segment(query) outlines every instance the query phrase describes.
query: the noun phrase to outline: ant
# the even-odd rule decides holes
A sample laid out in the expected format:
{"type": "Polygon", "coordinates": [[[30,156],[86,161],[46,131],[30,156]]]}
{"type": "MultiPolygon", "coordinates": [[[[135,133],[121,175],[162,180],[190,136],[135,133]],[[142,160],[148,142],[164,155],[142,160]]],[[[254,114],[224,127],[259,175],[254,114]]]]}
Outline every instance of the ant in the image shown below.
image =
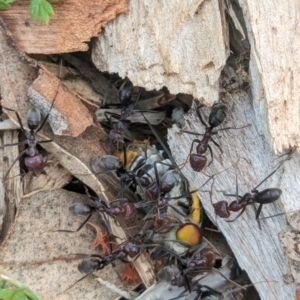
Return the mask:
{"type": "Polygon", "coordinates": [[[99,254],[90,255],[78,254],[90,257],[85,259],[78,265],[78,270],[83,273],[86,273],[86,275],[76,281],[73,285],[68,288],[69,289],[82,280],[90,275],[94,272],[103,269],[110,264],[115,265],[115,261],[119,260],[126,263],[132,263],[129,259],[133,259],[134,262],[138,257],[140,253],[141,248],[151,248],[161,246],[157,244],[143,244],[143,236],[140,234],[136,234],[130,238],[125,242],[119,245],[112,253],[105,256],[97,255],[99,254]]]}
{"type": "Polygon", "coordinates": [[[112,118],[118,119],[117,123],[110,127],[114,128],[109,132],[109,138],[116,141],[117,147],[120,143],[124,144],[124,132],[125,130],[128,136],[131,141],[130,135],[131,136],[128,130],[124,124],[124,121],[133,113],[133,109],[136,104],[140,98],[142,90],[140,87],[139,92],[135,100],[132,99],[133,91],[133,86],[131,82],[125,81],[122,85],[119,90],[119,99],[121,104],[126,106],[121,110],[121,115],[105,112],[104,114],[110,124],[112,123],[112,118]],[[110,117],[107,115],[110,114],[110,117]]]}
{"type": "MultiPolygon", "coordinates": [[[[189,284],[191,293],[192,292],[196,292],[197,294],[198,295],[194,298],[193,299],[195,300],[200,299],[198,300],[211,298],[214,299],[221,299],[218,297],[222,295],[222,293],[217,291],[209,286],[200,284],[199,281],[203,278],[200,278],[200,279],[192,281],[189,284]]],[[[188,291],[188,288],[187,288],[176,297],[168,300],[175,300],[188,296],[184,294],[188,291]]]]}
{"type": "MultiPolygon", "coordinates": [[[[167,215],[168,207],[170,207],[180,216],[186,217],[186,214],[185,214],[175,206],[170,203],[171,199],[172,200],[180,199],[184,197],[192,194],[203,187],[205,184],[213,178],[212,176],[199,188],[196,190],[188,192],[188,195],[182,195],[171,197],[170,194],[175,186],[178,185],[180,179],[180,175],[179,171],[172,169],[168,171],[159,179],[157,167],[158,162],[154,162],[154,167],[156,179],[151,185],[147,187],[145,192],[149,199],[154,200],[154,201],[147,202],[144,204],[156,202],[156,204],[154,208],[147,213],[146,219],[156,209],[157,211],[155,215],[154,222],[154,226],[156,229],[169,223],[167,215]]],[[[195,216],[195,221],[201,221],[200,216],[195,216]]],[[[198,207],[200,210],[200,204],[196,205],[195,203],[191,203],[194,207],[198,207]]],[[[199,198],[195,198],[197,199],[192,199],[193,202],[199,202],[199,198]]],[[[160,162],[158,163],[172,167],[173,166],[164,163],[160,162]]]]}
{"type": "MultiPolygon", "coordinates": [[[[137,154],[133,164],[132,163],[129,169],[126,168],[127,162],[127,153],[124,144],[123,147],[123,153],[124,163],[117,157],[112,155],[108,155],[102,156],[99,160],[97,159],[92,162],[92,167],[94,171],[98,171],[98,163],[108,172],[115,171],[117,175],[120,179],[121,185],[121,197],[122,197],[125,186],[128,187],[133,184],[138,187],[143,191],[150,186],[154,182],[152,171],[151,171],[153,163],[158,162],[160,167],[159,170],[159,175],[166,172],[167,168],[162,167],[165,165],[168,166],[168,165],[160,161],[162,156],[156,151],[154,155],[154,149],[156,150],[156,148],[149,150],[153,155],[147,159],[146,157],[148,152],[146,148],[146,152],[145,156],[137,154]]],[[[103,172],[95,172],[98,174],[103,172]]],[[[137,192],[141,194],[139,189],[137,192]]],[[[163,160],[168,162],[170,160],[163,160]]]]}
{"type": "MultiPolygon", "coordinates": [[[[17,143],[3,145],[3,147],[14,146],[26,144],[27,148],[19,154],[10,167],[5,175],[4,179],[6,179],[9,173],[16,162],[24,155],[26,155],[25,160],[25,164],[29,171],[33,173],[34,176],[38,176],[40,174],[45,174],[44,168],[47,164],[47,156],[43,157],[39,152],[37,146],[39,144],[52,142],[54,140],[49,140],[37,141],[36,134],[41,130],[48,119],[51,110],[54,104],[56,97],[55,95],[54,100],[53,100],[49,111],[41,124],[41,114],[39,110],[33,107],[28,110],[26,119],[29,130],[29,132],[24,129],[19,113],[15,110],[2,106],[3,109],[14,112],[16,115],[21,130],[24,134],[26,138],[24,141],[17,143]]],[[[57,96],[58,89],[56,93],[57,96]]]]}
{"type": "Polygon", "coordinates": [[[132,219],[135,214],[135,208],[133,203],[127,202],[122,207],[117,205],[111,205],[111,203],[124,200],[128,200],[126,198],[120,199],[115,200],[110,202],[110,206],[104,201],[100,200],[96,197],[90,195],[87,188],[85,186],[85,191],[89,198],[94,200],[94,204],[92,205],[81,203],[75,203],[69,206],[69,211],[74,215],[89,215],[84,221],[75,231],[67,230],[57,230],[60,232],[78,232],[89,220],[94,212],[104,212],[113,217],[122,216],[126,220],[132,219]]]}
{"type": "Polygon", "coordinates": [[[258,220],[263,205],[271,203],[277,201],[280,197],[282,193],[282,190],[278,188],[269,188],[260,192],[256,189],[275,173],[284,162],[290,158],[293,152],[293,150],[286,159],[281,162],[277,168],[273,171],[256,186],[252,189],[250,193],[247,193],[242,196],[238,195],[238,185],[236,190],[236,194],[223,194],[226,196],[232,197],[236,197],[236,200],[229,203],[224,200],[213,204],[216,215],[222,218],[230,218],[230,212],[236,212],[241,211],[234,219],[225,221],[232,222],[239,218],[244,212],[247,206],[251,204],[259,203],[258,211],[257,209],[256,214],[256,220],[258,220]]]}
{"type": "MultiPolygon", "coordinates": [[[[227,110],[226,106],[222,105],[217,105],[213,106],[212,110],[209,116],[209,121],[208,119],[209,127],[205,122],[202,117],[200,110],[204,105],[201,105],[196,111],[201,122],[205,127],[206,129],[202,140],[194,139],[191,146],[189,154],[190,160],[190,164],[192,168],[195,172],[199,172],[207,165],[207,168],[213,161],[213,154],[212,149],[209,144],[210,140],[217,146],[221,149],[220,145],[215,142],[212,138],[212,136],[217,134],[219,131],[231,129],[240,129],[250,126],[248,125],[239,128],[231,127],[224,128],[216,130],[213,128],[220,126],[224,120],[226,116],[227,110]],[[204,154],[207,152],[207,148],[210,152],[211,156],[211,161],[207,164],[207,158],[204,154]],[[197,143],[196,152],[198,153],[192,153],[194,145],[194,143],[197,143]]],[[[198,133],[182,130],[182,132],[195,135],[200,135],[198,133]]]]}

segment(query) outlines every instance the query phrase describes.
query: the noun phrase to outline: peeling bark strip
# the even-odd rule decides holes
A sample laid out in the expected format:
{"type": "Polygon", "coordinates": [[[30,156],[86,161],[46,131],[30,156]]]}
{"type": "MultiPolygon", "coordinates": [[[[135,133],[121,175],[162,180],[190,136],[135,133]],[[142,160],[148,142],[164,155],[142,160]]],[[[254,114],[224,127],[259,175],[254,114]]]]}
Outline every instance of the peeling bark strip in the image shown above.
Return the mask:
{"type": "MultiPolygon", "coordinates": [[[[94,116],[82,102],[88,102],[75,93],[68,90],[67,87],[62,84],[58,78],[44,68],[39,70],[39,76],[33,83],[29,90],[28,95],[34,106],[39,109],[45,115],[49,112],[52,102],[55,100],[54,106],[48,119],[52,129],[56,135],[70,135],[75,137],[84,132],[86,128],[93,125],[94,121],[94,116]]],[[[98,108],[95,104],[94,109],[98,108]]],[[[90,102],[89,106],[93,106],[90,102]]]]}
{"type": "Polygon", "coordinates": [[[5,21],[15,37],[21,49],[27,53],[41,53],[46,54],[63,53],[88,50],[87,42],[93,37],[97,37],[108,21],[113,20],[119,13],[128,13],[127,0],[68,0],[62,0],[51,4],[54,10],[54,14],[50,19],[49,24],[44,24],[40,21],[34,21],[30,20],[29,11],[29,1],[18,1],[12,4],[8,10],[1,10],[0,15],[5,21]]]}
{"type": "Polygon", "coordinates": [[[198,0],[180,1],[149,1],[131,0],[129,4],[130,14],[119,16],[117,20],[106,25],[105,32],[98,39],[94,48],[92,57],[95,64],[101,71],[117,72],[122,77],[128,77],[135,85],[144,87],[148,90],[157,89],[167,86],[170,92],[174,94],[181,93],[193,94],[196,98],[204,97],[206,104],[212,105],[218,98],[218,82],[220,73],[224,66],[229,52],[226,33],[223,27],[224,17],[224,12],[218,1],[202,1],[198,0]]]}

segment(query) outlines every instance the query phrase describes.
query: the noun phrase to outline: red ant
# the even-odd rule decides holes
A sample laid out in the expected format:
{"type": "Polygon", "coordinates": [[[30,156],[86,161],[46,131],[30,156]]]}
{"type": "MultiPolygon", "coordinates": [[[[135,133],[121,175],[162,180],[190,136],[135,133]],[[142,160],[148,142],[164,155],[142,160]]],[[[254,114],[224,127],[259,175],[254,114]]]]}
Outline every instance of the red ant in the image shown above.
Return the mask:
{"type": "Polygon", "coordinates": [[[125,130],[131,141],[129,132],[123,122],[133,113],[133,109],[140,97],[142,90],[141,88],[135,100],[132,100],[133,86],[131,82],[125,81],[120,88],[119,93],[119,99],[122,105],[126,105],[121,111],[121,115],[109,113],[110,117],[109,118],[107,112],[104,113],[109,123],[112,123],[112,118],[118,119],[117,123],[112,126],[114,128],[109,132],[109,136],[111,140],[115,140],[118,147],[119,143],[124,143],[124,132],[125,130]]]}
{"type": "MultiPolygon", "coordinates": [[[[213,162],[213,153],[211,148],[209,144],[210,140],[217,146],[220,148],[220,145],[215,142],[212,138],[212,136],[217,134],[220,131],[230,129],[240,129],[250,126],[248,125],[239,128],[229,127],[220,129],[214,131],[214,128],[220,125],[224,120],[226,116],[227,108],[223,105],[218,105],[213,107],[208,119],[209,127],[204,121],[201,114],[200,109],[203,105],[201,105],[196,111],[201,122],[205,127],[206,129],[202,140],[194,139],[191,146],[189,154],[190,160],[190,165],[194,171],[199,172],[207,165],[208,166],[213,162]],[[207,164],[207,158],[204,154],[207,152],[207,148],[210,152],[211,156],[211,161],[207,164]],[[198,153],[192,153],[194,145],[194,143],[197,143],[196,152],[198,153]]],[[[198,133],[182,130],[182,132],[195,135],[200,135],[198,133]]]]}
{"type": "Polygon", "coordinates": [[[286,159],[280,163],[278,167],[259,183],[256,187],[252,189],[250,193],[247,193],[242,196],[238,195],[238,185],[237,187],[236,194],[223,194],[226,196],[232,197],[236,197],[236,200],[229,203],[223,200],[213,204],[216,215],[222,218],[230,218],[230,212],[234,212],[241,211],[233,220],[227,220],[225,221],[232,222],[239,218],[243,214],[247,206],[251,204],[259,203],[258,211],[257,209],[256,214],[256,220],[258,220],[263,205],[271,203],[277,201],[280,197],[282,193],[282,190],[278,188],[272,188],[266,189],[260,192],[256,189],[276,172],[283,163],[290,158],[293,152],[293,150],[286,159]]]}
{"type": "Polygon", "coordinates": [[[85,186],[86,193],[88,197],[94,200],[94,204],[92,205],[81,203],[75,203],[69,206],[69,211],[74,215],[89,215],[84,221],[75,231],[67,230],[57,230],[63,232],[78,232],[88,221],[91,217],[94,212],[104,212],[108,214],[113,217],[119,216],[123,216],[125,220],[131,219],[135,214],[135,208],[133,203],[127,202],[122,206],[114,205],[110,205],[114,202],[125,200],[128,199],[118,199],[114,201],[110,202],[109,206],[105,201],[100,200],[96,197],[90,195],[87,188],[85,186]]]}
{"type": "Polygon", "coordinates": [[[3,145],[3,147],[14,146],[26,144],[27,148],[19,154],[10,167],[5,175],[4,179],[6,179],[10,171],[16,162],[24,155],[26,155],[25,160],[25,164],[29,171],[33,173],[34,176],[45,173],[44,169],[47,164],[47,156],[43,157],[39,152],[37,146],[39,144],[52,142],[52,140],[37,141],[36,134],[42,129],[48,118],[51,110],[54,104],[56,97],[56,95],[49,110],[41,124],[41,114],[39,110],[33,107],[28,110],[27,115],[27,124],[30,131],[25,130],[22,123],[19,113],[15,110],[2,106],[3,109],[14,112],[16,115],[21,130],[27,138],[22,142],[3,145]]]}

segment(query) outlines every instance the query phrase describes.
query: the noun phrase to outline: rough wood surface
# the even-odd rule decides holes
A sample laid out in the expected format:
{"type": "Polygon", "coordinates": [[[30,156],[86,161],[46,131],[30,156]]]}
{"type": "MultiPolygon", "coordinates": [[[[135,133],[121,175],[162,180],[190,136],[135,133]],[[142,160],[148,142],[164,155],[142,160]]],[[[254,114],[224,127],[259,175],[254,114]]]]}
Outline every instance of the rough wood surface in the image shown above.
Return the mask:
{"type": "Polygon", "coordinates": [[[45,24],[40,21],[31,21],[29,14],[29,2],[25,1],[17,1],[7,10],[1,10],[0,15],[5,21],[18,42],[21,49],[27,53],[41,53],[46,54],[63,53],[79,51],[88,51],[88,43],[92,37],[96,37],[107,22],[115,18],[117,14],[128,12],[127,4],[128,0],[99,1],[95,0],[90,1],[84,0],[63,0],[52,4],[55,13],[50,19],[49,24],[45,24]]]}
{"type": "MultiPolygon", "coordinates": [[[[251,127],[239,130],[230,130],[222,131],[213,139],[221,145],[223,153],[212,143],[210,144],[213,150],[214,160],[210,167],[204,170],[204,173],[211,175],[230,167],[227,171],[215,176],[211,200],[210,196],[211,182],[202,188],[199,194],[205,210],[225,236],[242,269],[246,270],[253,283],[265,280],[274,282],[256,284],[261,299],[294,299],[296,287],[294,283],[285,283],[283,276],[290,273],[288,258],[284,253],[282,245],[279,240],[278,235],[281,231],[289,231],[285,216],[261,221],[262,230],[259,230],[258,224],[255,220],[255,213],[252,206],[247,208],[245,213],[233,223],[228,223],[221,219],[216,217],[211,201],[214,203],[221,200],[233,201],[233,198],[225,197],[222,192],[236,194],[236,173],[238,179],[239,195],[249,192],[265,178],[280,162],[284,157],[280,158],[273,155],[265,137],[261,135],[257,127],[257,120],[253,111],[251,99],[245,91],[239,90],[231,94],[227,93],[222,99],[229,109],[225,122],[221,127],[233,126],[238,127],[251,123],[251,127]],[[238,164],[231,166],[239,159],[238,164]]],[[[300,161],[300,155],[295,153],[291,160],[285,162],[281,168],[259,188],[260,191],[267,188],[277,187],[282,189],[283,193],[281,197],[277,202],[263,206],[261,217],[285,211],[284,206],[291,202],[298,206],[299,185],[295,185],[295,177],[300,161]]],[[[169,132],[169,145],[177,163],[182,164],[189,155],[191,143],[194,138],[202,139],[202,136],[195,136],[188,134],[181,134],[175,124],[169,132]]],[[[196,187],[200,187],[208,178],[202,173],[193,172],[188,162],[183,169],[184,176],[196,187]]],[[[200,122],[196,113],[193,109],[186,117],[186,130],[195,132],[204,133],[205,128],[200,122]]],[[[238,213],[232,213],[232,219],[238,213]]],[[[210,110],[206,110],[207,117],[210,110]]],[[[206,155],[210,158],[209,151],[206,155]]]]}
{"type": "Polygon", "coordinates": [[[131,0],[129,4],[130,13],[126,15],[121,15],[114,21],[106,25],[105,32],[97,39],[92,56],[94,64],[102,71],[117,72],[120,76],[129,78],[135,85],[144,87],[148,90],[161,88],[166,85],[172,94],[182,93],[189,93],[198,98],[204,97],[206,103],[211,105],[219,99],[217,90],[219,75],[225,64],[226,59],[229,54],[226,33],[224,29],[224,13],[221,1],[205,1],[197,0],[181,1],[177,0],[171,1],[147,1],[131,0]]]}
{"type": "MultiPolygon", "coordinates": [[[[86,196],[80,194],[58,189],[56,190],[39,192],[23,198],[19,206],[15,224],[0,247],[0,265],[11,272],[19,280],[30,287],[44,299],[71,299],[75,300],[86,299],[100,299],[112,300],[118,296],[97,283],[91,276],[83,280],[67,291],[63,292],[84,275],[77,270],[77,266],[83,258],[72,254],[80,253],[91,254],[100,253],[92,248],[92,244],[95,234],[89,227],[85,226],[80,232],[74,233],[53,232],[59,229],[68,229],[72,230],[81,224],[82,218],[73,216],[67,212],[69,204],[81,202],[90,203],[86,196]]],[[[111,265],[108,268],[94,274],[123,288],[123,284],[111,265]]],[[[99,222],[95,216],[92,222],[99,222]]]]}
{"type": "Polygon", "coordinates": [[[239,0],[244,15],[245,21],[248,31],[248,35],[251,46],[251,51],[250,70],[253,83],[252,88],[254,105],[253,106],[258,120],[259,128],[268,139],[276,153],[293,146],[300,145],[300,100],[299,96],[300,92],[300,30],[299,25],[300,5],[300,1],[294,1],[270,0],[262,2],[258,0],[239,0]]]}

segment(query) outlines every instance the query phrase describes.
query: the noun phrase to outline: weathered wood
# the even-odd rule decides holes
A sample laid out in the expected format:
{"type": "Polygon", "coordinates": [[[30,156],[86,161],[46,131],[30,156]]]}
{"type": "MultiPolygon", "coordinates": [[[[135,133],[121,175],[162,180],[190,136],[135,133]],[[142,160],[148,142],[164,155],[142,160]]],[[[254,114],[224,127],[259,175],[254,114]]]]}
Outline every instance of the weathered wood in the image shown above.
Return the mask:
{"type": "MultiPolygon", "coordinates": [[[[251,99],[245,91],[241,90],[226,95],[223,99],[229,109],[225,122],[221,127],[240,127],[251,123],[251,127],[239,130],[230,130],[222,131],[213,139],[221,145],[223,153],[211,142],[214,158],[210,167],[199,173],[193,171],[188,162],[182,170],[187,179],[196,187],[200,187],[208,178],[204,173],[211,175],[230,167],[228,170],[215,176],[214,184],[212,188],[212,200],[210,196],[211,183],[204,186],[199,194],[205,210],[225,236],[238,261],[241,268],[246,270],[253,283],[265,280],[274,282],[257,284],[256,287],[262,299],[293,299],[295,292],[295,283],[286,284],[282,276],[290,272],[288,259],[284,252],[278,237],[279,232],[289,230],[285,216],[261,221],[262,230],[260,230],[256,221],[253,207],[248,207],[243,215],[233,223],[228,223],[215,215],[212,204],[221,200],[233,201],[233,198],[225,197],[222,192],[236,194],[236,174],[238,179],[239,194],[242,195],[250,191],[257,185],[284,159],[273,155],[265,137],[260,134],[257,127],[257,120],[253,111],[251,99]],[[239,160],[237,164],[230,166],[239,160]]],[[[260,191],[267,188],[275,187],[283,189],[283,193],[279,201],[263,206],[261,217],[284,211],[283,203],[296,200],[300,192],[299,186],[295,186],[290,179],[297,171],[300,160],[300,155],[295,153],[290,161],[286,161],[274,175],[259,187],[260,191]]],[[[188,134],[181,134],[175,124],[169,132],[169,146],[178,165],[184,163],[189,155],[191,143],[194,138],[200,138],[203,136],[195,136],[188,134]]],[[[193,109],[186,117],[186,130],[203,133],[205,129],[193,109]]],[[[238,213],[232,213],[232,219],[238,213]]],[[[206,109],[206,117],[210,111],[206,109]]],[[[209,151],[207,157],[210,158],[209,151]]]]}
{"type": "Polygon", "coordinates": [[[107,24],[105,31],[97,40],[92,54],[93,61],[100,70],[119,73],[122,77],[128,77],[135,85],[144,87],[148,90],[157,89],[167,86],[170,92],[174,94],[181,93],[189,93],[198,98],[204,97],[206,103],[211,105],[219,99],[217,90],[219,75],[225,64],[229,51],[224,24],[225,20],[222,2],[194,0],[184,1],[147,1],[131,0],[129,4],[130,13],[126,15],[120,15],[116,21],[107,24]]]}
{"type": "Polygon", "coordinates": [[[300,92],[300,34],[299,25],[300,1],[267,0],[262,2],[258,0],[239,0],[243,12],[246,25],[248,29],[248,35],[251,46],[251,51],[250,70],[252,79],[253,107],[257,116],[259,128],[264,133],[275,152],[279,152],[291,146],[296,146],[300,144],[300,100],[299,96],[300,92]]]}
{"type": "Polygon", "coordinates": [[[88,47],[87,43],[93,37],[97,36],[106,23],[114,18],[120,13],[124,13],[128,12],[127,4],[128,0],[101,1],[71,0],[67,0],[52,3],[55,13],[50,19],[49,24],[43,24],[40,20],[32,21],[29,15],[29,2],[23,1],[17,1],[7,10],[1,10],[0,15],[5,21],[18,42],[21,49],[27,53],[41,53],[45,54],[62,53],[81,51],[87,51],[88,47]]]}

